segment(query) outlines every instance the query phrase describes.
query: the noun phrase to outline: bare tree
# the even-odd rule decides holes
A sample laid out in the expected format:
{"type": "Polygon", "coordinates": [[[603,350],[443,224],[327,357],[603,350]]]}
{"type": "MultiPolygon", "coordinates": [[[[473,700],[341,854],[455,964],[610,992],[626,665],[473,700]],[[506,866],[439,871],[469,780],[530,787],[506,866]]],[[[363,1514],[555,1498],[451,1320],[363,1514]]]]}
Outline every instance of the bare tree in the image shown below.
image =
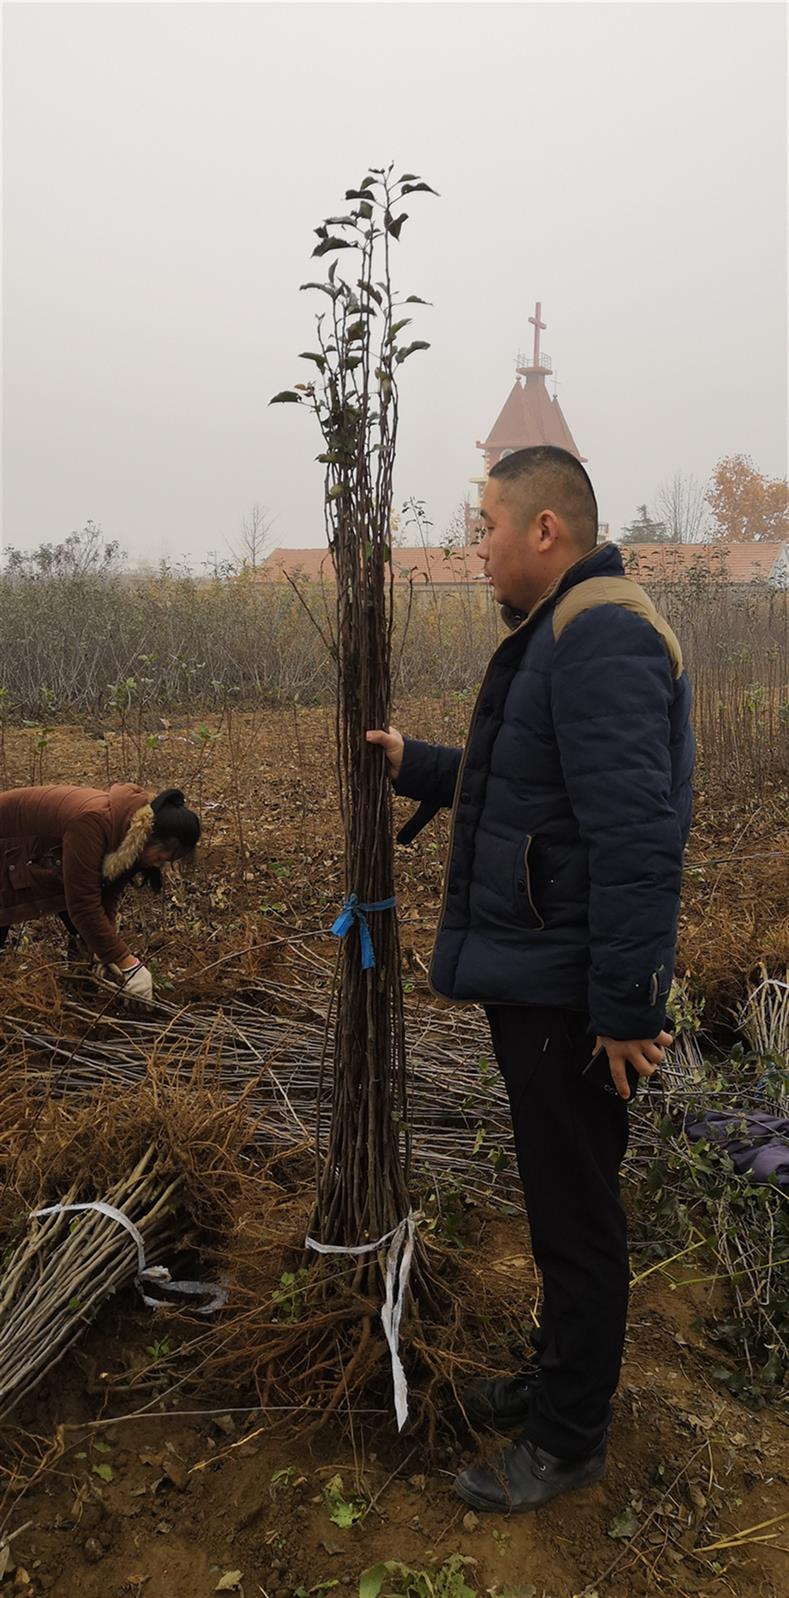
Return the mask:
{"type": "Polygon", "coordinates": [[[262,563],[266,549],[270,541],[273,523],[264,506],[255,500],[242,520],[241,532],[238,542],[234,544],[227,540],[228,546],[241,569],[254,575],[262,563]]]}
{"type": "Polygon", "coordinates": [[[702,483],[692,475],[685,475],[677,470],[671,479],[664,480],[657,489],[655,500],[658,517],[665,526],[667,541],[673,543],[694,543],[703,542],[707,533],[708,513],[706,498],[707,485],[702,483]]]}

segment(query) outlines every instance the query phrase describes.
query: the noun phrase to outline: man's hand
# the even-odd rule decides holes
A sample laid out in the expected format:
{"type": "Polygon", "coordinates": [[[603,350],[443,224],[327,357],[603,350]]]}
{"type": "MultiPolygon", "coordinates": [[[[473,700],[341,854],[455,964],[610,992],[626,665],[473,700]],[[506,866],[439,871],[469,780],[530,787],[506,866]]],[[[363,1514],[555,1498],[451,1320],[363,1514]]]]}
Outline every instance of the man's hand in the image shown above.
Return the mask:
{"type": "Polygon", "coordinates": [[[611,1077],[618,1093],[625,1100],[630,1099],[630,1089],[627,1081],[626,1066],[629,1062],[640,1076],[648,1078],[658,1069],[665,1056],[665,1048],[673,1044],[673,1035],[662,1030],[654,1040],[644,1039],[624,1041],[598,1035],[595,1047],[605,1049],[609,1061],[611,1077]]]}
{"type": "Polygon", "coordinates": [[[404,739],[401,733],[393,726],[386,730],[367,730],[365,739],[370,743],[381,745],[386,753],[390,778],[395,781],[399,775],[402,763],[404,750],[404,739]]]}

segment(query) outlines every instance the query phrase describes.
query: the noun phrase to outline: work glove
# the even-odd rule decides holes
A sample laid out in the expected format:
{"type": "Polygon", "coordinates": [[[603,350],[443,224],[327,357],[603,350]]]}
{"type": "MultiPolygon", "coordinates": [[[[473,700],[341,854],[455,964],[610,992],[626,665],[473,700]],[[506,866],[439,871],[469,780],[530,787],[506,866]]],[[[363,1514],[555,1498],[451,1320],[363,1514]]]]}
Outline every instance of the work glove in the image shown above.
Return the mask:
{"type": "Polygon", "coordinates": [[[151,1001],[153,997],[153,982],[151,972],[141,963],[127,972],[122,972],[122,996],[140,1000],[151,1001]]]}
{"type": "Polygon", "coordinates": [[[152,1001],[153,993],[152,973],[139,961],[137,965],[127,970],[122,970],[117,964],[111,963],[107,965],[98,964],[97,974],[102,980],[114,982],[121,988],[121,997],[152,1001]]]}

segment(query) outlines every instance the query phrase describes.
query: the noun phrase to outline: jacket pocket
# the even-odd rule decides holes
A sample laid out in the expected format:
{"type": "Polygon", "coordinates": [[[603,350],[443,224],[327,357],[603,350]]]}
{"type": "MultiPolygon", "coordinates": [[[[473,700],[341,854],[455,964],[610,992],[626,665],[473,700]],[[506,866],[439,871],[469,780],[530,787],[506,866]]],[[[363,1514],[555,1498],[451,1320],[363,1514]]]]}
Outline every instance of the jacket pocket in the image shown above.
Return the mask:
{"type": "Polygon", "coordinates": [[[536,929],[543,930],[544,922],[534,901],[530,864],[530,855],[534,841],[533,835],[528,834],[518,848],[514,875],[515,901],[519,919],[536,929]]]}
{"type": "Polygon", "coordinates": [[[34,886],[35,880],[27,853],[15,848],[12,852],[10,849],[0,863],[0,868],[4,885],[12,894],[29,890],[34,886]]]}
{"type": "Polygon", "coordinates": [[[62,891],[62,874],[59,868],[59,858],[55,856],[30,857],[29,848],[13,844],[8,849],[0,849],[0,896],[10,895],[11,902],[19,901],[19,896],[28,895],[33,901],[40,896],[62,891]]]}

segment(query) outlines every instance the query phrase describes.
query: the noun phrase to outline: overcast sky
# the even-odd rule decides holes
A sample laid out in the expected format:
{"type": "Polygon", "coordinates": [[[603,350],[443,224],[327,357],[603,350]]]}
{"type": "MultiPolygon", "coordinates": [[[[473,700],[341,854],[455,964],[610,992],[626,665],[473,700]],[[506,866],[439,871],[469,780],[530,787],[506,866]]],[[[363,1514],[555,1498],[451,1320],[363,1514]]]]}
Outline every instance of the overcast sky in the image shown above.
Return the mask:
{"type": "Polygon", "coordinates": [[[4,5],[4,543],[25,547],[59,539],[91,518],[138,559],[226,554],[252,501],[268,507],[277,544],[322,542],[320,443],[312,418],[290,406],[267,408],[269,396],[303,377],[317,297],[297,292],[311,270],[312,230],[373,163],[421,173],[442,197],[415,197],[397,256],[397,283],[433,302],[413,331],[433,346],[403,367],[397,497],[423,498],[439,534],[480,466],[478,451],[513,383],[516,352],[530,345],[529,313],[540,299],[564,413],[597,487],[602,516],[616,532],[675,470],[705,478],[720,456],[744,451],[770,476],[787,472],[785,14],[782,4],[64,4],[4,5]]]}

